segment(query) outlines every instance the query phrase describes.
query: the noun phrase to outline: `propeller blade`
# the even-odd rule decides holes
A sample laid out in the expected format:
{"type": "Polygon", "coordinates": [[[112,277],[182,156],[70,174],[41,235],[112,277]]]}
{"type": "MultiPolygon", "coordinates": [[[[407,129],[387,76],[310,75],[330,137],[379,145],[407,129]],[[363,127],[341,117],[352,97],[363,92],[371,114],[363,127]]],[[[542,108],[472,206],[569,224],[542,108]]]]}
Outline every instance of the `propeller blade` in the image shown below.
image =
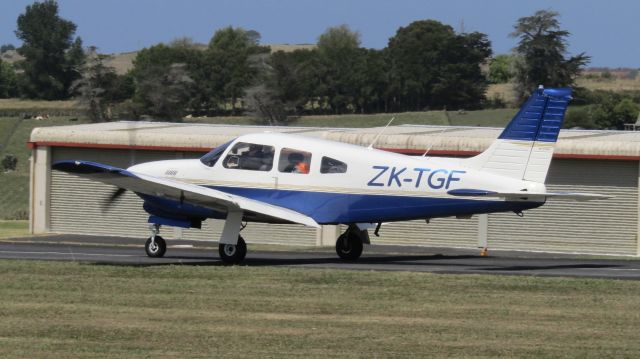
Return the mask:
{"type": "Polygon", "coordinates": [[[104,200],[103,205],[103,212],[105,211],[116,201],[126,192],[126,189],[122,188],[117,188],[108,198],[104,200]]]}

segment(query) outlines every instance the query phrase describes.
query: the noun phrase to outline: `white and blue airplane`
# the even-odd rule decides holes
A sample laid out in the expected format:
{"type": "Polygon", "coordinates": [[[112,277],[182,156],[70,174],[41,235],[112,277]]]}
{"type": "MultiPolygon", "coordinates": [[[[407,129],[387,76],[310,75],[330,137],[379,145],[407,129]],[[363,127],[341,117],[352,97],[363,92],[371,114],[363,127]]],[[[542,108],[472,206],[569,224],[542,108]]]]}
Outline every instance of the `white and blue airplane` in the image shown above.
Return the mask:
{"type": "Polygon", "coordinates": [[[544,184],[558,136],[571,95],[571,89],[539,87],[488,149],[473,158],[444,158],[408,156],[375,149],[320,139],[279,133],[258,133],[241,136],[214,149],[199,159],[157,161],[140,164],[124,169],[87,161],[66,160],[53,164],[54,169],[117,186],[113,199],[129,189],[144,200],[144,210],[150,214],[151,234],[144,246],[149,257],[163,257],[167,244],[158,234],[161,225],[200,229],[202,221],[211,218],[226,220],[219,242],[219,254],[224,263],[240,263],[246,255],[246,244],[240,234],[244,222],[295,223],[313,227],[326,224],[346,224],[349,228],[336,241],[336,253],[345,260],[355,260],[361,255],[364,243],[370,243],[367,229],[376,226],[376,236],[382,222],[388,222],[511,211],[516,213],[542,206],[549,197],[563,197],[581,200],[605,198],[599,195],[579,193],[549,193],[544,184]]]}

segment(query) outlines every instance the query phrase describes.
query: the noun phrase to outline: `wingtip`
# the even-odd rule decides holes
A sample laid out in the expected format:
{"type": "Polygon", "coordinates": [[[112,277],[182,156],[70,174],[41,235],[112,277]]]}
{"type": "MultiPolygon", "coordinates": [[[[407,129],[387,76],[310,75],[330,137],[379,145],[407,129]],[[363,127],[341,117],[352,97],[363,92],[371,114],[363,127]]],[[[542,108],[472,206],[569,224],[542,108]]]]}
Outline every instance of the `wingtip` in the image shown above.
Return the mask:
{"type": "Polygon", "coordinates": [[[315,228],[321,228],[321,225],[319,224],[314,220],[310,217],[308,217],[308,219],[303,222],[306,222],[301,224],[303,224],[310,227],[315,228]]]}

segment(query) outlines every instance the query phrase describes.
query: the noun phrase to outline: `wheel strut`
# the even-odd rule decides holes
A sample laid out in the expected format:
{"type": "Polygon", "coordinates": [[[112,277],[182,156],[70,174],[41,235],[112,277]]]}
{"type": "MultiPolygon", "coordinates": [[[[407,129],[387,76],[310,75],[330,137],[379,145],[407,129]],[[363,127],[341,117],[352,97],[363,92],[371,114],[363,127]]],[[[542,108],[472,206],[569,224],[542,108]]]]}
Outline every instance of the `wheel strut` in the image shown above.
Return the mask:
{"type": "Polygon", "coordinates": [[[156,258],[164,256],[166,249],[166,243],[162,237],[158,235],[160,231],[160,224],[151,224],[149,227],[151,235],[147,240],[145,244],[145,250],[148,256],[151,257],[156,258]]]}
{"type": "Polygon", "coordinates": [[[152,244],[155,245],[155,237],[160,233],[160,229],[161,225],[159,224],[150,224],[149,227],[149,229],[151,233],[150,239],[152,244]]]}

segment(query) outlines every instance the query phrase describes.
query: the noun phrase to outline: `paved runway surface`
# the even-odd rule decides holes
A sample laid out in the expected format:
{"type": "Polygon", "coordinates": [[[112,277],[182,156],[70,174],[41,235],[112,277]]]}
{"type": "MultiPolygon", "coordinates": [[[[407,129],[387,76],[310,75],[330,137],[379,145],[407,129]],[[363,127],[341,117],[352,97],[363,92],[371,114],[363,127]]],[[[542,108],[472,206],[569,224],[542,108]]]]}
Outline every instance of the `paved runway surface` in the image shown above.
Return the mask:
{"type": "MultiPolygon", "coordinates": [[[[640,260],[604,258],[593,257],[492,251],[489,257],[480,257],[477,250],[467,250],[440,248],[379,246],[366,246],[363,256],[356,262],[345,262],[339,259],[333,250],[324,248],[292,251],[275,251],[253,250],[249,243],[249,252],[243,264],[249,266],[282,266],[312,268],[333,268],[359,270],[404,271],[470,274],[490,274],[587,277],[640,280],[640,260]]],[[[217,256],[217,243],[190,241],[167,241],[168,249],[164,258],[150,258],[145,255],[142,239],[68,235],[56,235],[0,240],[0,259],[49,260],[76,261],[122,265],[167,265],[172,264],[195,265],[223,265],[217,256]]]]}

